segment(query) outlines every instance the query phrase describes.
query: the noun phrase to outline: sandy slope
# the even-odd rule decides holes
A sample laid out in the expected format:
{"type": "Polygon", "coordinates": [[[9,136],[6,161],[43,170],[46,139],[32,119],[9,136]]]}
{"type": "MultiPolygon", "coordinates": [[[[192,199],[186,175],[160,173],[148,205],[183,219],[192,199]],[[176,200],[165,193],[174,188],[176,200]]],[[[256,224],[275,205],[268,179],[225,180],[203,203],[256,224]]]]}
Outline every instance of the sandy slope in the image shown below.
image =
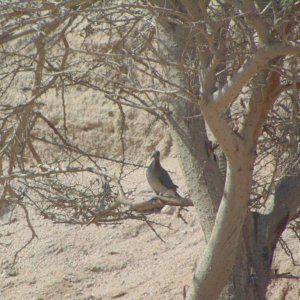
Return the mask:
{"type": "MultiPolygon", "coordinates": [[[[1,270],[0,291],[0,299],[8,300],[23,299],[57,300],[66,299],[183,299],[182,295],[183,287],[190,282],[197,253],[202,253],[204,248],[204,239],[198,223],[194,209],[190,208],[184,215],[188,222],[187,226],[175,216],[159,213],[151,215],[150,219],[163,225],[154,225],[164,242],[157,237],[147,224],[132,220],[119,225],[85,226],[57,225],[45,220],[31,212],[34,227],[39,238],[34,240],[27,248],[22,251],[16,265],[11,269],[11,264],[14,253],[30,238],[30,232],[25,223],[22,212],[17,212],[13,216],[13,223],[9,224],[1,220],[0,242],[0,266],[1,270]]],[[[298,299],[300,291],[300,279],[284,280],[280,279],[272,282],[268,295],[268,299],[298,299]]],[[[149,197],[149,189],[146,183],[143,170],[137,170],[127,181],[128,185],[136,184],[136,192],[135,199],[141,199],[149,197]]],[[[293,267],[281,248],[276,254],[276,260],[274,266],[281,272],[292,272],[299,275],[300,267],[293,267]]],[[[172,174],[175,182],[184,187],[176,158],[170,158],[162,162],[168,169],[177,172],[172,174]]],[[[299,241],[289,237],[290,244],[297,253],[296,257],[300,263],[299,241]]]]}
{"type": "MultiPolygon", "coordinates": [[[[204,242],[194,209],[190,208],[184,215],[188,223],[187,226],[175,216],[157,213],[148,218],[163,225],[153,225],[164,241],[163,243],[146,224],[133,220],[117,225],[97,227],[93,225],[85,226],[56,225],[39,217],[34,211],[30,211],[33,225],[39,238],[35,240],[21,252],[15,266],[11,267],[14,253],[23,246],[30,237],[30,231],[26,224],[23,211],[16,211],[11,217],[12,223],[8,223],[9,215],[0,221],[0,299],[7,300],[42,299],[46,300],[75,299],[182,299],[183,286],[190,284],[196,257],[204,251],[204,242]]],[[[66,102],[68,134],[73,143],[100,155],[108,155],[120,158],[120,114],[114,105],[104,100],[98,95],[80,89],[77,93],[70,91],[66,102]]],[[[155,148],[161,150],[165,168],[174,172],[170,175],[180,187],[180,193],[185,193],[184,184],[168,131],[153,118],[130,109],[125,109],[127,123],[124,133],[127,160],[145,164],[146,159],[155,148]]],[[[268,299],[298,299],[300,291],[300,279],[292,279],[288,281],[280,279],[272,282],[268,299]]],[[[143,200],[151,195],[143,169],[138,169],[122,182],[126,188],[135,190],[133,200],[143,200]]],[[[61,106],[51,91],[45,99],[44,113],[62,131],[62,119],[61,106]]],[[[293,267],[287,256],[279,248],[274,265],[281,272],[291,272],[300,275],[300,267],[293,267]]],[[[300,242],[293,238],[290,243],[298,263],[300,263],[300,242]]],[[[53,149],[40,148],[36,145],[41,155],[47,157],[53,149]]]]}

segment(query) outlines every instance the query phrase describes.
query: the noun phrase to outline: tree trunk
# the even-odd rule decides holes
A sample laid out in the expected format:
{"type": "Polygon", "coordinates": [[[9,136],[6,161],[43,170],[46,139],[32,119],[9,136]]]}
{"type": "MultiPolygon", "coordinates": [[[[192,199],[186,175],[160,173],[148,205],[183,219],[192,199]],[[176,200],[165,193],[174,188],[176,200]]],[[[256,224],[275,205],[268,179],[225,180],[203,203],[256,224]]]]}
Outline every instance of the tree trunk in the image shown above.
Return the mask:
{"type": "Polygon", "coordinates": [[[240,158],[240,164],[233,166],[228,165],[226,180],[223,197],[217,215],[213,232],[205,252],[197,266],[194,276],[193,283],[189,291],[188,299],[192,300],[199,299],[217,299],[231,273],[235,259],[243,223],[247,213],[249,194],[250,196],[252,174],[251,167],[253,160],[244,154],[244,159],[240,158]]]}
{"type": "Polygon", "coordinates": [[[233,272],[232,280],[234,288],[231,289],[231,297],[225,298],[237,300],[243,299],[252,300],[264,300],[267,289],[272,273],[271,266],[275,249],[279,239],[286,226],[296,215],[300,205],[300,200],[299,196],[300,190],[300,174],[296,173],[283,177],[277,185],[274,198],[274,208],[269,214],[265,215],[257,213],[249,213],[243,228],[242,237],[242,241],[240,242],[238,254],[233,272]]]}
{"type": "Polygon", "coordinates": [[[172,136],[176,143],[180,163],[191,199],[197,211],[202,229],[204,233],[207,243],[212,231],[217,210],[222,195],[223,185],[223,181],[222,176],[215,161],[209,158],[207,150],[208,140],[205,131],[205,125],[202,117],[193,118],[192,115],[199,114],[198,110],[194,107],[187,105],[184,110],[180,109],[181,115],[171,120],[172,124],[172,136]]]}
{"type": "MultiPolygon", "coordinates": [[[[287,221],[286,215],[282,216],[279,222],[274,222],[277,203],[269,216],[248,213],[248,209],[252,180],[252,173],[255,156],[252,147],[236,135],[223,135],[221,125],[216,123],[220,116],[211,110],[204,113],[212,122],[212,132],[219,130],[218,135],[225,144],[228,137],[236,144],[225,149],[230,158],[227,167],[226,181],[223,194],[223,178],[214,161],[209,159],[206,146],[208,141],[205,131],[205,124],[198,105],[194,99],[189,98],[189,93],[197,95],[194,91],[189,91],[186,86],[183,71],[180,66],[183,53],[188,41],[188,31],[182,26],[170,22],[163,16],[159,16],[157,29],[159,50],[163,62],[164,70],[170,90],[177,89],[176,95],[169,96],[168,101],[172,110],[166,114],[172,131],[172,136],[176,144],[181,165],[191,198],[197,210],[202,228],[209,245],[197,264],[192,284],[189,290],[187,299],[191,300],[202,299],[217,299],[230,275],[232,274],[228,299],[264,299],[270,276],[270,268],[276,243],[287,221]],[[219,206],[217,217],[216,212],[219,206]]],[[[205,103],[200,108],[206,110],[205,103]]]]}
{"type": "MultiPolygon", "coordinates": [[[[191,198],[198,212],[200,223],[207,242],[211,234],[217,210],[218,205],[222,195],[223,185],[223,179],[216,162],[209,158],[207,150],[208,140],[204,121],[198,106],[190,101],[183,101],[181,97],[185,97],[185,92],[186,88],[182,70],[178,67],[170,66],[167,63],[164,70],[169,81],[174,85],[181,88],[182,92],[178,94],[176,99],[169,97],[169,101],[172,111],[166,116],[170,125],[172,136],[176,144],[180,162],[188,189],[191,198]]],[[[159,22],[158,34],[159,38],[159,49],[164,61],[174,63],[179,65],[180,63],[187,40],[188,34],[183,27],[171,24],[162,18],[159,22]]]]}
{"type": "MultiPolygon", "coordinates": [[[[202,228],[207,242],[211,235],[218,206],[223,193],[224,181],[215,161],[210,159],[207,152],[207,138],[205,124],[199,108],[196,104],[177,98],[170,100],[172,112],[167,115],[173,138],[176,143],[179,158],[190,196],[197,210],[202,228]]],[[[243,219],[246,215],[252,176],[252,167],[246,162],[239,167],[233,167],[233,171],[229,170],[227,185],[228,194],[224,194],[225,196],[220,214],[220,222],[213,241],[219,245],[214,245],[206,250],[206,261],[198,261],[192,287],[189,292],[189,299],[216,299],[222,289],[227,278],[231,272],[243,219]],[[239,216],[239,221],[232,217],[232,222],[225,224],[222,216],[232,213],[239,216]],[[228,226],[225,240],[220,235],[220,230],[228,226]],[[225,260],[223,254],[226,247],[229,254],[225,260]],[[242,207],[234,205],[235,201],[239,203],[242,207]],[[229,244],[226,239],[233,240],[229,244]],[[216,250],[213,254],[212,247],[216,250]],[[238,169],[244,170],[241,173],[238,169]],[[245,181],[240,184],[241,180],[245,181]]],[[[181,58],[188,34],[183,27],[168,23],[162,18],[159,28],[160,52],[166,61],[180,65],[181,58]]],[[[185,84],[181,69],[172,66],[165,68],[168,80],[184,90],[185,84]]]]}

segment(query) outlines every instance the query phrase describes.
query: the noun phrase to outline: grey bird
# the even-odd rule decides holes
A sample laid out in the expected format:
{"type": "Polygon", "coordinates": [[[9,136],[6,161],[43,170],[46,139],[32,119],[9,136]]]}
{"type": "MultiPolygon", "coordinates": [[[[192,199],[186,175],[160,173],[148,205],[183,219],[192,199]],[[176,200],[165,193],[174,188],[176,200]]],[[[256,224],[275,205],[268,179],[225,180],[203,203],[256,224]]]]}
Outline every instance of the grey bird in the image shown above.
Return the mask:
{"type": "Polygon", "coordinates": [[[175,196],[180,197],[176,190],[178,186],[174,184],[167,171],[161,166],[160,161],[160,153],[157,149],[153,154],[151,158],[153,158],[153,159],[146,172],[147,179],[149,184],[158,196],[159,194],[164,195],[175,196]]]}

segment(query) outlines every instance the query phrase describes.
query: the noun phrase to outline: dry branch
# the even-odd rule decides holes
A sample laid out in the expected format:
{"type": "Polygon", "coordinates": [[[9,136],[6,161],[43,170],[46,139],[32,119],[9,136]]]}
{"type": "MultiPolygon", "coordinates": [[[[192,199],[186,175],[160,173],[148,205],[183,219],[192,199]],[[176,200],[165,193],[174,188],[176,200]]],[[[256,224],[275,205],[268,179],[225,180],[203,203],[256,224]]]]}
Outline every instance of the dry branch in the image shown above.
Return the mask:
{"type": "MultiPolygon", "coordinates": [[[[19,204],[23,209],[33,238],[34,234],[29,221],[27,207],[34,206],[44,217],[59,223],[86,224],[117,223],[131,218],[148,222],[146,214],[167,205],[182,207],[194,205],[189,199],[156,196],[147,201],[134,202],[121,185],[127,166],[145,167],[125,160],[126,147],[125,128],[125,106],[146,111],[169,125],[180,152],[185,176],[203,228],[208,237],[214,232],[203,262],[194,278],[195,298],[214,299],[225,284],[233,265],[240,232],[249,208],[249,203],[259,209],[273,196],[276,185],[288,172],[286,167],[293,164],[299,145],[299,52],[299,1],[293,1],[288,7],[281,1],[263,5],[261,1],[246,0],[241,2],[228,0],[224,3],[212,1],[152,1],[148,3],[86,0],[70,0],[57,2],[41,1],[2,3],[0,44],[1,66],[0,78],[3,83],[0,92],[0,155],[1,209],[9,203],[19,204]],[[97,92],[97,96],[113,102],[118,106],[122,117],[121,131],[122,159],[110,158],[87,151],[80,145],[74,145],[67,133],[68,116],[66,98],[69,89],[87,89],[97,92]],[[228,160],[225,189],[223,180],[216,180],[216,175],[220,178],[216,162],[207,156],[205,127],[207,123],[228,160]],[[47,114],[47,91],[61,93],[63,123],[62,130],[51,121],[47,114]],[[108,174],[104,166],[107,161],[122,164],[119,175],[108,174]],[[51,159],[44,156],[39,144],[54,149],[51,159]],[[78,181],[76,174],[89,172],[91,178],[90,182],[78,181]],[[11,104],[11,91],[16,88],[19,92],[16,104],[11,104]],[[223,194],[223,199],[215,222],[215,211],[223,194]],[[30,168],[31,161],[38,163],[30,168]],[[21,86],[23,78],[27,86],[21,86]],[[266,175],[265,168],[272,170],[266,175]],[[32,91],[28,97],[26,91],[32,91]]],[[[296,222],[298,201],[283,189],[286,195],[276,199],[273,212],[265,218],[258,218],[262,224],[269,226],[274,242],[290,220],[296,222]],[[288,196],[292,201],[281,201],[288,196]]],[[[244,292],[248,283],[239,285],[244,292]]],[[[290,184],[298,186],[298,177],[290,184]]],[[[267,226],[260,225],[259,233],[267,226]]],[[[191,298],[192,287],[186,298],[191,298]]]]}
{"type": "Polygon", "coordinates": [[[124,215],[128,214],[129,216],[133,212],[141,213],[150,212],[156,209],[160,209],[167,205],[183,207],[193,206],[193,203],[188,199],[177,197],[160,196],[156,196],[150,199],[150,200],[133,203],[133,201],[124,199],[124,194],[123,197],[121,195],[120,197],[122,200],[115,202],[107,208],[96,213],[94,217],[86,224],[89,225],[93,223],[95,224],[103,222],[111,217],[113,218],[116,217],[118,221],[124,215]],[[122,212],[118,211],[118,209],[122,209],[122,212]]]}

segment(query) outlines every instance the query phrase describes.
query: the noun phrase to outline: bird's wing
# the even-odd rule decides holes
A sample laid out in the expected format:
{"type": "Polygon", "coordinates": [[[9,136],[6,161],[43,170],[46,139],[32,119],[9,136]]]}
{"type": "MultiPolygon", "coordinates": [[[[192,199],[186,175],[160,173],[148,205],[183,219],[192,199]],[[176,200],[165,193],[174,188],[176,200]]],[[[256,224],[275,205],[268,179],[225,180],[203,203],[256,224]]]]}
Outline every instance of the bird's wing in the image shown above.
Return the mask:
{"type": "Polygon", "coordinates": [[[169,189],[177,189],[178,187],[178,186],[174,184],[168,173],[165,169],[161,168],[159,176],[159,181],[160,179],[161,184],[169,189]]]}

